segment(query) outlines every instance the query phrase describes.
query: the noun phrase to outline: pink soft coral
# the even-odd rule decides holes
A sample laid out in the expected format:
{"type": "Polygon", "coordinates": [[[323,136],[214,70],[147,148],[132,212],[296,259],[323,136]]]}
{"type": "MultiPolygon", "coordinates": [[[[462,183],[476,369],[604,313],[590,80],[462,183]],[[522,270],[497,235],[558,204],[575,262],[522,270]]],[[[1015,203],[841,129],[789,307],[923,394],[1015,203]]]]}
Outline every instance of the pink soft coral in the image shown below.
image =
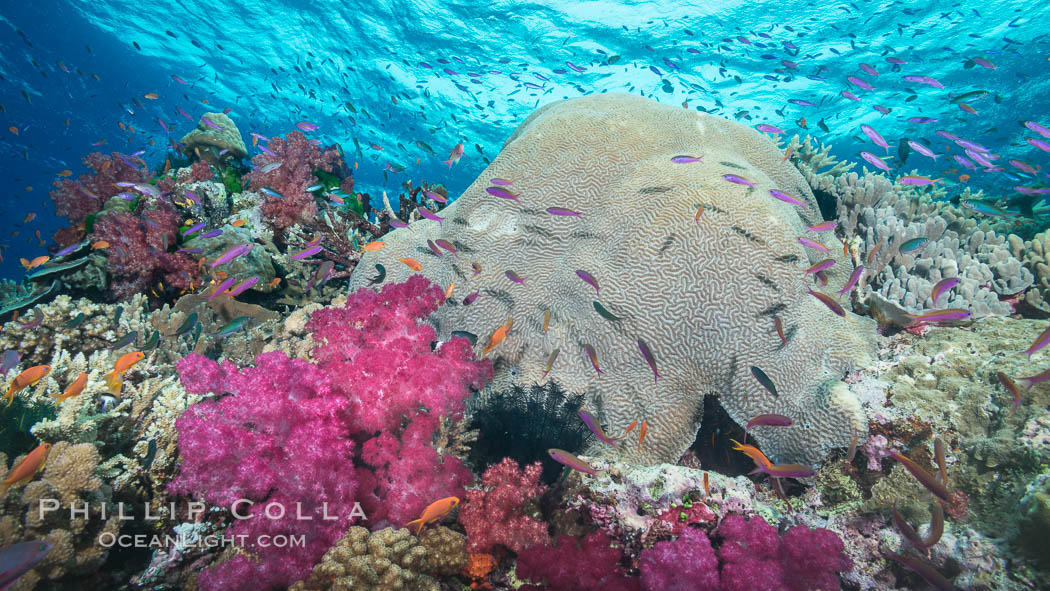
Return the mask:
{"type": "Polygon", "coordinates": [[[110,157],[94,151],[83,158],[81,163],[94,172],[81,175],[75,180],[69,178],[56,181],[49,195],[55,205],[56,215],[67,217],[72,226],[55,235],[60,245],[64,246],[82,238],[83,230],[76,231],[72,229],[83,224],[89,215],[99,212],[108,198],[123,192],[123,188],[117,186],[116,182],[144,182],[148,175],[144,162],[136,158],[123,159],[116,151],[110,157]]]}
{"type": "Polygon", "coordinates": [[[176,233],[180,220],[172,206],[165,201],[157,201],[138,216],[130,212],[111,212],[98,215],[90,239],[108,242],[106,265],[110,283],[109,290],[112,298],[122,300],[140,292],[145,293],[160,281],[167,287],[186,290],[198,276],[198,262],[186,253],[170,252],[176,244],[176,233]]]}
{"type": "Polygon", "coordinates": [[[798,591],[835,590],[839,588],[837,573],[852,568],[852,562],[842,553],[843,543],[833,532],[824,529],[810,530],[803,526],[795,526],[782,538],[778,537],[777,529],[755,515],[749,522],[739,515],[731,515],[724,520],[716,532],[725,539],[718,553],[722,563],[722,590],[727,591],[798,591]]]}
{"type": "Polygon", "coordinates": [[[228,362],[219,367],[215,362],[193,353],[177,363],[189,392],[231,394],[220,399],[203,401],[187,410],[176,422],[181,463],[180,473],[168,487],[176,494],[191,494],[212,504],[237,510],[252,517],[235,521],[223,535],[242,536],[248,552],[203,572],[198,582],[202,589],[251,589],[259,587],[286,586],[306,575],[324,552],[342,536],[350,524],[357,490],[352,455],[354,446],[339,415],[344,412],[348,401],[332,392],[329,377],[307,362],[289,359],[282,353],[269,353],[258,356],[255,368],[239,370],[228,362]],[[304,536],[305,546],[292,551],[264,545],[276,535],[304,536]],[[271,520],[280,511],[284,516],[271,520]]]}
{"type": "Polygon", "coordinates": [[[276,157],[263,153],[252,158],[252,170],[246,176],[252,190],[258,191],[261,187],[268,187],[281,194],[284,198],[268,197],[260,210],[277,230],[311,218],[318,212],[314,195],[304,190],[317,182],[312,171],[319,169],[332,173],[342,166],[342,154],[335,146],[323,150],[312,143],[299,131],[292,131],[283,138],[273,138],[265,145],[276,157]],[[260,171],[265,165],[278,161],[282,163],[280,167],[268,172],[260,171]]]}
{"type": "Polygon", "coordinates": [[[639,565],[643,586],[648,591],[720,591],[720,582],[718,568],[718,560],[706,534],[701,529],[687,528],[678,540],[660,542],[640,553],[639,565]]]}
{"type": "Polygon", "coordinates": [[[559,538],[555,547],[537,546],[520,552],[517,559],[516,574],[518,578],[531,581],[536,584],[522,586],[519,591],[638,591],[640,587],[637,579],[626,576],[618,565],[623,553],[603,533],[595,532],[583,539],[578,547],[574,538],[567,536],[559,538]]]}
{"type": "Polygon", "coordinates": [[[465,503],[459,514],[459,520],[468,535],[468,551],[472,553],[488,553],[496,546],[503,546],[517,553],[532,546],[550,544],[546,523],[526,514],[526,506],[535,501],[548,489],[540,481],[542,467],[540,463],[535,463],[521,470],[515,461],[505,457],[501,462],[488,468],[482,476],[482,488],[467,491],[465,503]]]}

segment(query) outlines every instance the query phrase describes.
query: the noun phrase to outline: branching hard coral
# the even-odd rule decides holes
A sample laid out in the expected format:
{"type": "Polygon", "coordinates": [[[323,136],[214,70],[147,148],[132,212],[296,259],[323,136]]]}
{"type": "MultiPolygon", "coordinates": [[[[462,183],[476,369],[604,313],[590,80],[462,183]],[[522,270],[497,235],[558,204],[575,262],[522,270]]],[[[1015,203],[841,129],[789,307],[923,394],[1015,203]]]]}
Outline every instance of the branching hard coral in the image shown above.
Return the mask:
{"type": "MultiPolygon", "coordinates": [[[[437,591],[440,587],[430,574],[444,574],[431,570],[431,566],[448,564],[444,558],[431,555],[442,550],[441,546],[430,546],[414,537],[408,530],[388,528],[369,533],[365,527],[352,527],[325,555],[306,580],[297,582],[290,587],[291,591],[321,590],[326,591],[437,591]]],[[[465,553],[461,562],[466,563],[465,553]]]]}
{"type": "Polygon", "coordinates": [[[468,490],[458,518],[468,535],[468,550],[473,553],[486,553],[499,545],[518,553],[533,546],[548,544],[550,540],[545,522],[536,518],[538,499],[548,488],[539,481],[542,469],[538,462],[522,469],[512,460],[508,458],[486,470],[481,479],[481,488],[468,490]]]}

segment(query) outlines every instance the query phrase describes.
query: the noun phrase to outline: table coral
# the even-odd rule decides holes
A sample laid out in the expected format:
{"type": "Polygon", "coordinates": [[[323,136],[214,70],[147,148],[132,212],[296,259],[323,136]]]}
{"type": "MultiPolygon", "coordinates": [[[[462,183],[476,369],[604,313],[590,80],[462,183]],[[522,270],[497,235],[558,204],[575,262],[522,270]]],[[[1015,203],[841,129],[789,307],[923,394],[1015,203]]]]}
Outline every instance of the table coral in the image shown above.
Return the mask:
{"type": "MultiPolygon", "coordinates": [[[[445,287],[456,282],[456,294],[480,293],[471,305],[447,306],[431,319],[443,337],[458,329],[479,334],[478,349],[507,318],[515,318],[511,332],[494,353],[518,370],[520,384],[556,380],[569,391],[585,393],[612,435],[619,435],[633,420],[647,420],[648,436],[645,446],[622,446],[622,455],[649,462],[676,460],[695,439],[706,394],[717,395],[730,416],[741,425],[757,414],[775,412],[793,417],[795,426],[755,434],[764,451],[776,461],[819,463],[833,447],[846,447],[866,423],[855,399],[830,393],[826,382],[869,360],[874,351],[874,324],[851,313],[839,318],[809,293],[806,268],[828,255],[804,248],[796,239],[821,218],[805,180],[764,135],[738,124],[634,96],[606,94],[552,103],[539,109],[514,132],[497,158],[461,196],[441,212],[444,221],[422,220],[385,236],[386,249],[364,255],[350,285],[365,286],[376,262],[386,266],[389,280],[399,281],[412,272],[398,258],[419,257],[423,274],[445,287]],[[450,241],[460,254],[439,257],[426,250],[426,239],[450,241]],[[508,179],[516,202],[485,191],[493,177],[508,179]],[[754,379],[749,367],[763,367],[779,389],[776,398],[754,379]],[[808,204],[799,209],[770,195],[771,188],[786,191],[808,204]],[[640,339],[654,355],[659,377],[639,351],[640,339]],[[585,270],[600,285],[600,295],[576,273],[585,270]],[[675,155],[694,155],[703,161],[682,164],[671,161],[675,155]],[[775,329],[775,317],[783,322],[787,344],[782,346],[775,329]],[[544,363],[556,348],[561,354],[547,375],[544,363]],[[610,320],[595,311],[595,299],[618,320],[610,320]],[[726,181],[726,175],[742,176],[753,188],[726,181]],[[549,207],[579,212],[579,216],[551,215],[549,207]],[[480,262],[482,273],[472,273],[471,262],[480,262]],[[546,310],[550,310],[549,330],[544,331],[546,310]],[[525,280],[515,284],[506,272],[525,280]]],[[[839,251],[827,277],[834,290],[844,284],[851,270],[839,251]]],[[[830,234],[817,234],[815,239],[834,240],[830,234]]]]}

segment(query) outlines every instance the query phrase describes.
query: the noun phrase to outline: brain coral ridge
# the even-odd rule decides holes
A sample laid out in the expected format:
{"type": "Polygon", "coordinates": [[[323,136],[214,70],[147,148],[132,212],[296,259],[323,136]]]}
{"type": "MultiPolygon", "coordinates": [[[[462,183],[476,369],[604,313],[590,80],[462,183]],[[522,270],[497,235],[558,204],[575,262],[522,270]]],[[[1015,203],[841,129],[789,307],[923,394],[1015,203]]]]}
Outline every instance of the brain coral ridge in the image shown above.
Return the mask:
{"type": "MultiPolygon", "coordinates": [[[[366,285],[377,262],[388,269],[387,281],[403,281],[412,271],[398,260],[407,256],[421,262],[423,274],[445,288],[455,282],[453,297],[430,318],[444,338],[456,329],[477,333],[479,352],[497,328],[514,318],[507,340],[493,349],[523,384],[555,380],[568,390],[584,393],[611,435],[618,436],[636,419],[648,421],[645,444],[619,446],[626,458],[644,462],[675,461],[694,440],[702,415],[704,395],[716,396],[732,418],[741,425],[757,414],[774,412],[793,417],[795,426],[758,429],[753,434],[774,460],[818,463],[832,447],[847,446],[858,431],[863,442],[866,423],[858,403],[848,390],[831,384],[874,354],[874,323],[855,315],[836,316],[806,290],[815,287],[805,269],[829,255],[803,248],[796,240],[801,234],[834,245],[833,235],[805,231],[821,218],[808,184],[768,138],[739,124],[634,96],[608,94],[557,102],[538,109],[517,129],[485,172],[442,212],[443,221],[421,220],[383,237],[388,247],[365,255],[351,279],[351,289],[366,285]],[[750,366],[760,366],[776,385],[780,396],[771,395],[752,375],[750,366]],[[458,252],[439,257],[428,248],[427,240],[449,240],[458,252]],[[807,203],[803,209],[770,196],[775,188],[807,203]],[[656,359],[658,380],[640,352],[640,338],[656,359]],[[500,185],[519,199],[503,199],[485,190],[500,185]],[[593,275],[600,292],[579,277],[578,269],[593,275]],[[781,320],[788,342],[781,344],[773,319],[781,320]],[[579,216],[552,215],[548,207],[580,212],[579,216]],[[754,187],[726,181],[725,174],[744,178],[754,187]],[[560,351],[548,375],[544,373],[550,354],[560,351]],[[596,311],[595,300],[618,320],[612,320],[596,311]],[[593,347],[601,373],[594,370],[588,351],[593,347]],[[672,162],[679,155],[695,156],[700,161],[672,162]],[[470,306],[462,303],[465,295],[480,292],[470,306]],[[544,331],[544,311],[550,310],[549,329],[544,331]],[[510,181],[510,185],[489,184],[492,178],[510,181]],[[511,281],[508,270],[525,282],[511,281]]],[[[853,267],[839,253],[827,273],[829,294],[843,286],[853,267]]]]}

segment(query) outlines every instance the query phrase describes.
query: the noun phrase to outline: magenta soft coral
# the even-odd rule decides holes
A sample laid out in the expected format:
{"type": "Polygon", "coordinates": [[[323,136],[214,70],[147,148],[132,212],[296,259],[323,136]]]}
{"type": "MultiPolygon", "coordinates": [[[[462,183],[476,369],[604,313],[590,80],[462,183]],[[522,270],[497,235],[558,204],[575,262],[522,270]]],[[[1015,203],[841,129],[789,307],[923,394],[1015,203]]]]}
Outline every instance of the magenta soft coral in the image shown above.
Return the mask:
{"type": "Polygon", "coordinates": [[[276,157],[263,153],[252,158],[252,170],[246,176],[252,190],[258,191],[262,187],[268,187],[281,194],[284,198],[268,197],[260,209],[275,228],[280,229],[311,218],[318,212],[315,197],[304,189],[316,183],[313,171],[318,168],[330,173],[342,169],[342,154],[333,146],[323,150],[312,144],[300,131],[292,131],[283,138],[273,138],[265,145],[276,157]],[[268,172],[262,172],[261,167],[274,162],[282,162],[279,167],[268,172]]]}
{"type": "Polygon", "coordinates": [[[259,355],[255,368],[240,370],[228,363],[221,366],[199,355],[189,355],[177,364],[188,392],[230,394],[217,400],[206,400],[191,407],[176,422],[182,470],[168,487],[175,494],[190,494],[209,503],[251,515],[249,519],[235,520],[224,536],[242,536],[250,556],[241,555],[202,572],[198,583],[202,589],[249,589],[287,586],[307,573],[326,550],[346,532],[354,508],[356,488],[352,451],[354,446],[347,433],[345,421],[336,418],[345,411],[347,400],[333,393],[329,377],[307,362],[289,359],[281,353],[259,355]],[[294,551],[263,545],[275,535],[304,536],[305,546],[294,551]]]}
{"type": "Polygon", "coordinates": [[[535,463],[522,469],[511,458],[504,458],[501,462],[488,468],[482,476],[481,488],[468,490],[464,505],[460,511],[459,520],[468,535],[468,551],[474,553],[487,553],[499,545],[518,553],[533,546],[549,544],[550,540],[546,523],[526,514],[527,505],[537,500],[548,488],[539,481],[543,470],[541,464],[535,463]]]}
{"type": "Polygon", "coordinates": [[[198,275],[198,262],[187,254],[167,251],[175,244],[179,218],[169,203],[158,202],[138,216],[130,212],[114,212],[98,215],[90,238],[109,243],[106,262],[109,275],[109,289],[111,297],[120,301],[140,292],[145,293],[159,281],[172,288],[187,289],[198,275]]]}
{"type": "MultiPolygon", "coordinates": [[[[66,178],[55,182],[49,195],[55,205],[56,215],[67,217],[74,228],[82,225],[88,216],[101,210],[107,199],[125,190],[115,184],[119,182],[144,182],[147,177],[147,170],[143,162],[142,167],[129,165],[116,151],[110,157],[94,151],[83,158],[81,163],[94,172],[81,175],[75,180],[66,178]]],[[[68,227],[55,236],[61,237],[60,245],[64,246],[83,237],[83,231],[72,231],[68,227]]],[[[127,159],[133,163],[143,161],[136,159],[127,159]]]]}
{"type": "Polygon", "coordinates": [[[613,544],[611,540],[601,532],[595,532],[581,540],[578,547],[575,538],[567,536],[559,538],[555,547],[543,546],[532,547],[519,553],[516,566],[517,578],[530,581],[535,584],[522,586],[519,591],[640,591],[638,579],[625,575],[618,564],[622,557],[622,550],[613,544]]]}
{"type": "Polygon", "coordinates": [[[853,564],[843,553],[843,544],[836,534],[826,529],[811,530],[804,526],[795,526],[782,538],[778,537],[777,529],[756,515],[749,521],[738,515],[731,515],[724,520],[716,532],[724,541],[718,552],[722,562],[722,591],[811,591],[840,589],[837,573],[851,569],[853,564]]]}
{"type": "Polygon", "coordinates": [[[718,560],[707,536],[702,529],[689,528],[684,530],[681,537],[673,541],[659,542],[652,547],[642,551],[639,560],[642,583],[647,591],[719,591],[720,587],[718,560]]]}

